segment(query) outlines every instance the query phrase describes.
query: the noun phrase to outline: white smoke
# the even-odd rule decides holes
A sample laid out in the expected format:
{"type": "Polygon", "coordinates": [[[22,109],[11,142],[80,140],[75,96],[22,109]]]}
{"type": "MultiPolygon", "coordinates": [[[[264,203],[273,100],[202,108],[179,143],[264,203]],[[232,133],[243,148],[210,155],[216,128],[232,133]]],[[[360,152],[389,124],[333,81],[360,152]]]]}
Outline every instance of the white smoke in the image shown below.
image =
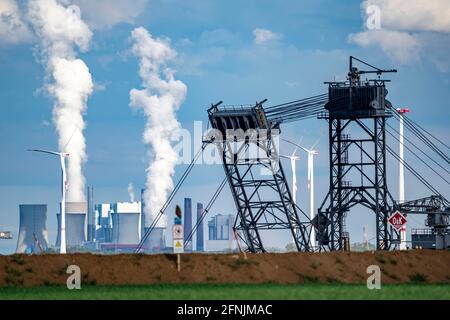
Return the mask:
{"type": "Polygon", "coordinates": [[[132,183],[129,183],[127,189],[130,199],[130,202],[134,202],[135,200],[134,188],[132,183]]]}
{"type": "Polygon", "coordinates": [[[54,99],[53,120],[58,136],[59,148],[61,152],[65,151],[70,153],[67,173],[69,186],[67,196],[67,201],[85,201],[84,191],[85,179],[82,171],[82,167],[87,158],[85,139],[83,133],[85,126],[83,115],[87,107],[87,100],[93,89],[93,82],[88,68],[82,60],[76,57],[76,49],[87,51],[92,34],[88,26],[81,20],[79,6],[65,6],[66,1],[48,0],[28,0],[28,16],[39,39],[39,47],[43,63],[45,63],[48,81],[46,87],[47,91],[54,99]],[[70,138],[70,143],[65,148],[70,138]]]}
{"type": "MultiPolygon", "coordinates": [[[[167,41],[152,36],[146,29],[141,27],[133,30],[131,38],[133,43],[132,51],[139,60],[140,64],[139,74],[142,80],[142,90],[132,89],[130,93],[130,107],[137,109],[142,109],[147,119],[145,130],[143,136],[144,143],[149,144],[151,157],[147,172],[146,188],[143,194],[145,219],[148,226],[152,222],[166,200],[173,187],[172,177],[178,157],[170,142],[172,137],[181,127],[176,118],[176,112],[185,99],[187,88],[183,82],[174,79],[174,71],[167,67],[166,63],[176,57],[176,53],[167,41]]],[[[156,226],[161,227],[166,227],[167,219],[165,215],[156,226]]]]}

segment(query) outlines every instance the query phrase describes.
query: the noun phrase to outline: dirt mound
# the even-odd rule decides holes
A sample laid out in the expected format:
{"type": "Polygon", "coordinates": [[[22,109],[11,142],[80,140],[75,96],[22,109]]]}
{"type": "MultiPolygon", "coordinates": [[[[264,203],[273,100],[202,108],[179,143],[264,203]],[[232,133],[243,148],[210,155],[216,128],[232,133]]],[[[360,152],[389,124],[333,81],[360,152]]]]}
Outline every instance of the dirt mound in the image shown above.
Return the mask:
{"type": "Polygon", "coordinates": [[[90,254],[44,255],[22,255],[0,256],[0,286],[14,285],[19,286],[65,285],[68,275],[66,271],[69,265],[77,265],[81,268],[82,284],[144,284],[167,283],[278,283],[283,284],[306,283],[365,283],[368,276],[365,269],[370,265],[378,265],[382,272],[382,283],[405,283],[409,282],[450,283],[450,251],[414,250],[412,251],[351,253],[347,252],[312,253],[254,254],[246,254],[246,260],[243,254],[181,254],[181,272],[177,271],[176,255],[163,254],[159,255],[94,255],[90,254]]]}

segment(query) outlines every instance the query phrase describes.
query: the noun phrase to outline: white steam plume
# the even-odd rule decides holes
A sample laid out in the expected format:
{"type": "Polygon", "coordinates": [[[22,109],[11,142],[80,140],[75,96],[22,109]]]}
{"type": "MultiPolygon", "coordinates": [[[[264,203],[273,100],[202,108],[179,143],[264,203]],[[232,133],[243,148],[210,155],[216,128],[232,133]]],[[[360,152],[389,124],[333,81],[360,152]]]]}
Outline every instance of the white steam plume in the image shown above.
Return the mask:
{"type": "Polygon", "coordinates": [[[129,183],[128,186],[127,190],[130,198],[130,202],[134,202],[135,200],[134,188],[132,183],[129,183]]]}
{"type": "Polygon", "coordinates": [[[48,0],[28,0],[28,17],[32,24],[39,39],[39,47],[43,63],[46,67],[47,79],[46,89],[54,100],[53,113],[53,120],[58,136],[59,149],[70,153],[67,172],[69,186],[67,196],[67,201],[85,201],[84,191],[85,179],[82,171],[82,167],[87,158],[85,140],[83,133],[85,126],[83,115],[87,107],[87,100],[93,89],[93,82],[88,68],[82,60],[76,57],[76,49],[87,51],[92,34],[88,26],[81,20],[79,6],[65,6],[66,1],[48,0]],[[70,142],[65,149],[70,138],[70,142]]]}
{"type": "MultiPolygon", "coordinates": [[[[133,43],[132,51],[139,60],[140,64],[139,74],[142,80],[142,90],[132,89],[130,93],[130,107],[137,109],[142,109],[147,119],[145,130],[143,136],[144,143],[149,145],[151,157],[147,172],[146,188],[143,195],[145,219],[147,226],[150,225],[168,197],[168,193],[172,190],[173,186],[172,178],[178,157],[170,142],[172,137],[180,128],[180,124],[176,118],[176,112],[185,99],[187,88],[183,82],[174,79],[174,71],[167,67],[166,63],[176,57],[176,53],[167,41],[154,37],[145,29],[141,27],[133,30],[131,38],[133,43]]],[[[164,216],[158,223],[156,227],[166,227],[168,219],[164,216]]]]}

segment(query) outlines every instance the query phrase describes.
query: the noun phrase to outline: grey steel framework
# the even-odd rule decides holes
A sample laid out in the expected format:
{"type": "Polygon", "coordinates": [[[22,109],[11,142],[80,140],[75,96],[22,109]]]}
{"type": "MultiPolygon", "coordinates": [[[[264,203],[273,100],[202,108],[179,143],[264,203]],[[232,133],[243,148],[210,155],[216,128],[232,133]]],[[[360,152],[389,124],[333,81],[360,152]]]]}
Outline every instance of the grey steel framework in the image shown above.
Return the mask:
{"type": "Polygon", "coordinates": [[[441,195],[432,195],[432,196],[410,201],[403,202],[403,203],[394,205],[394,210],[397,210],[401,212],[405,215],[410,214],[426,214],[427,218],[425,222],[426,226],[430,227],[432,234],[439,235],[449,234],[450,232],[449,225],[450,227],[450,203],[441,195]]]}
{"type": "Polygon", "coordinates": [[[237,209],[237,216],[234,228],[238,237],[244,242],[249,252],[265,252],[260,230],[290,230],[298,251],[310,251],[309,236],[312,227],[308,218],[293,202],[283,169],[278,157],[278,152],[274,141],[273,128],[268,127],[262,108],[262,103],[258,103],[254,108],[245,108],[219,109],[217,105],[213,106],[208,110],[209,118],[213,128],[219,130],[222,138],[214,139],[214,143],[219,149],[223,162],[223,166],[237,209]],[[245,136],[234,136],[230,138],[228,130],[240,130],[253,133],[245,136]],[[256,157],[248,150],[252,148],[259,153],[256,157]]]}
{"type": "MultiPolygon", "coordinates": [[[[352,57],[350,57],[349,82],[329,82],[329,102],[324,106],[328,111],[323,113],[318,117],[329,121],[329,147],[330,183],[329,191],[318,210],[318,214],[313,223],[317,229],[317,238],[320,250],[343,250],[346,234],[345,226],[345,217],[352,207],[359,204],[374,212],[376,221],[376,229],[377,249],[389,250],[397,242],[399,234],[388,225],[388,219],[394,199],[388,191],[386,169],[386,136],[385,132],[386,120],[390,115],[390,102],[384,99],[387,92],[384,80],[373,80],[360,83],[359,74],[372,72],[360,71],[352,66],[352,57]],[[348,132],[357,132],[359,137],[352,137],[348,132]]],[[[377,69],[376,73],[395,72],[395,70],[386,71],[377,69]]]]}

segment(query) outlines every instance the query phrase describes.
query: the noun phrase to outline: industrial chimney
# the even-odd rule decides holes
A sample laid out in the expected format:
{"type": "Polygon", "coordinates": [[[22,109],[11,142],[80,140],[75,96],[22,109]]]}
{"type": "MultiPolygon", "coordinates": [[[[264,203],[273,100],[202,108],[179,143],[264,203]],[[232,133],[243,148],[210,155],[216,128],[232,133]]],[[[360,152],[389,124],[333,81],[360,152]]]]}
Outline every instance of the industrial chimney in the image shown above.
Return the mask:
{"type": "Polygon", "coordinates": [[[200,252],[204,251],[204,232],[203,221],[201,218],[203,211],[203,204],[201,203],[197,203],[197,223],[199,224],[196,233],[196,251],[200,252]]]}
{"type": "Polygon", "coordinates": [[[183,214],[184,222],[183,220],[184,226],[184,235],[185,249],[188,251],[192,251],[193,246],[192,245],[193,237],[191,237],[191,239],[188,243],[187,239],[190,234],[192,231],[192,199],[190,198],[184,198],[184,216],[183,214]]]}
{"type": "Polygon", "coordinates": [[[46,226],[47,210],[47,204],[23,204],[19,206],[20,222],[18,239],[16,251],[18,253],[40,253],[46,250],[48,246],[48,235],[46,226]]]}

